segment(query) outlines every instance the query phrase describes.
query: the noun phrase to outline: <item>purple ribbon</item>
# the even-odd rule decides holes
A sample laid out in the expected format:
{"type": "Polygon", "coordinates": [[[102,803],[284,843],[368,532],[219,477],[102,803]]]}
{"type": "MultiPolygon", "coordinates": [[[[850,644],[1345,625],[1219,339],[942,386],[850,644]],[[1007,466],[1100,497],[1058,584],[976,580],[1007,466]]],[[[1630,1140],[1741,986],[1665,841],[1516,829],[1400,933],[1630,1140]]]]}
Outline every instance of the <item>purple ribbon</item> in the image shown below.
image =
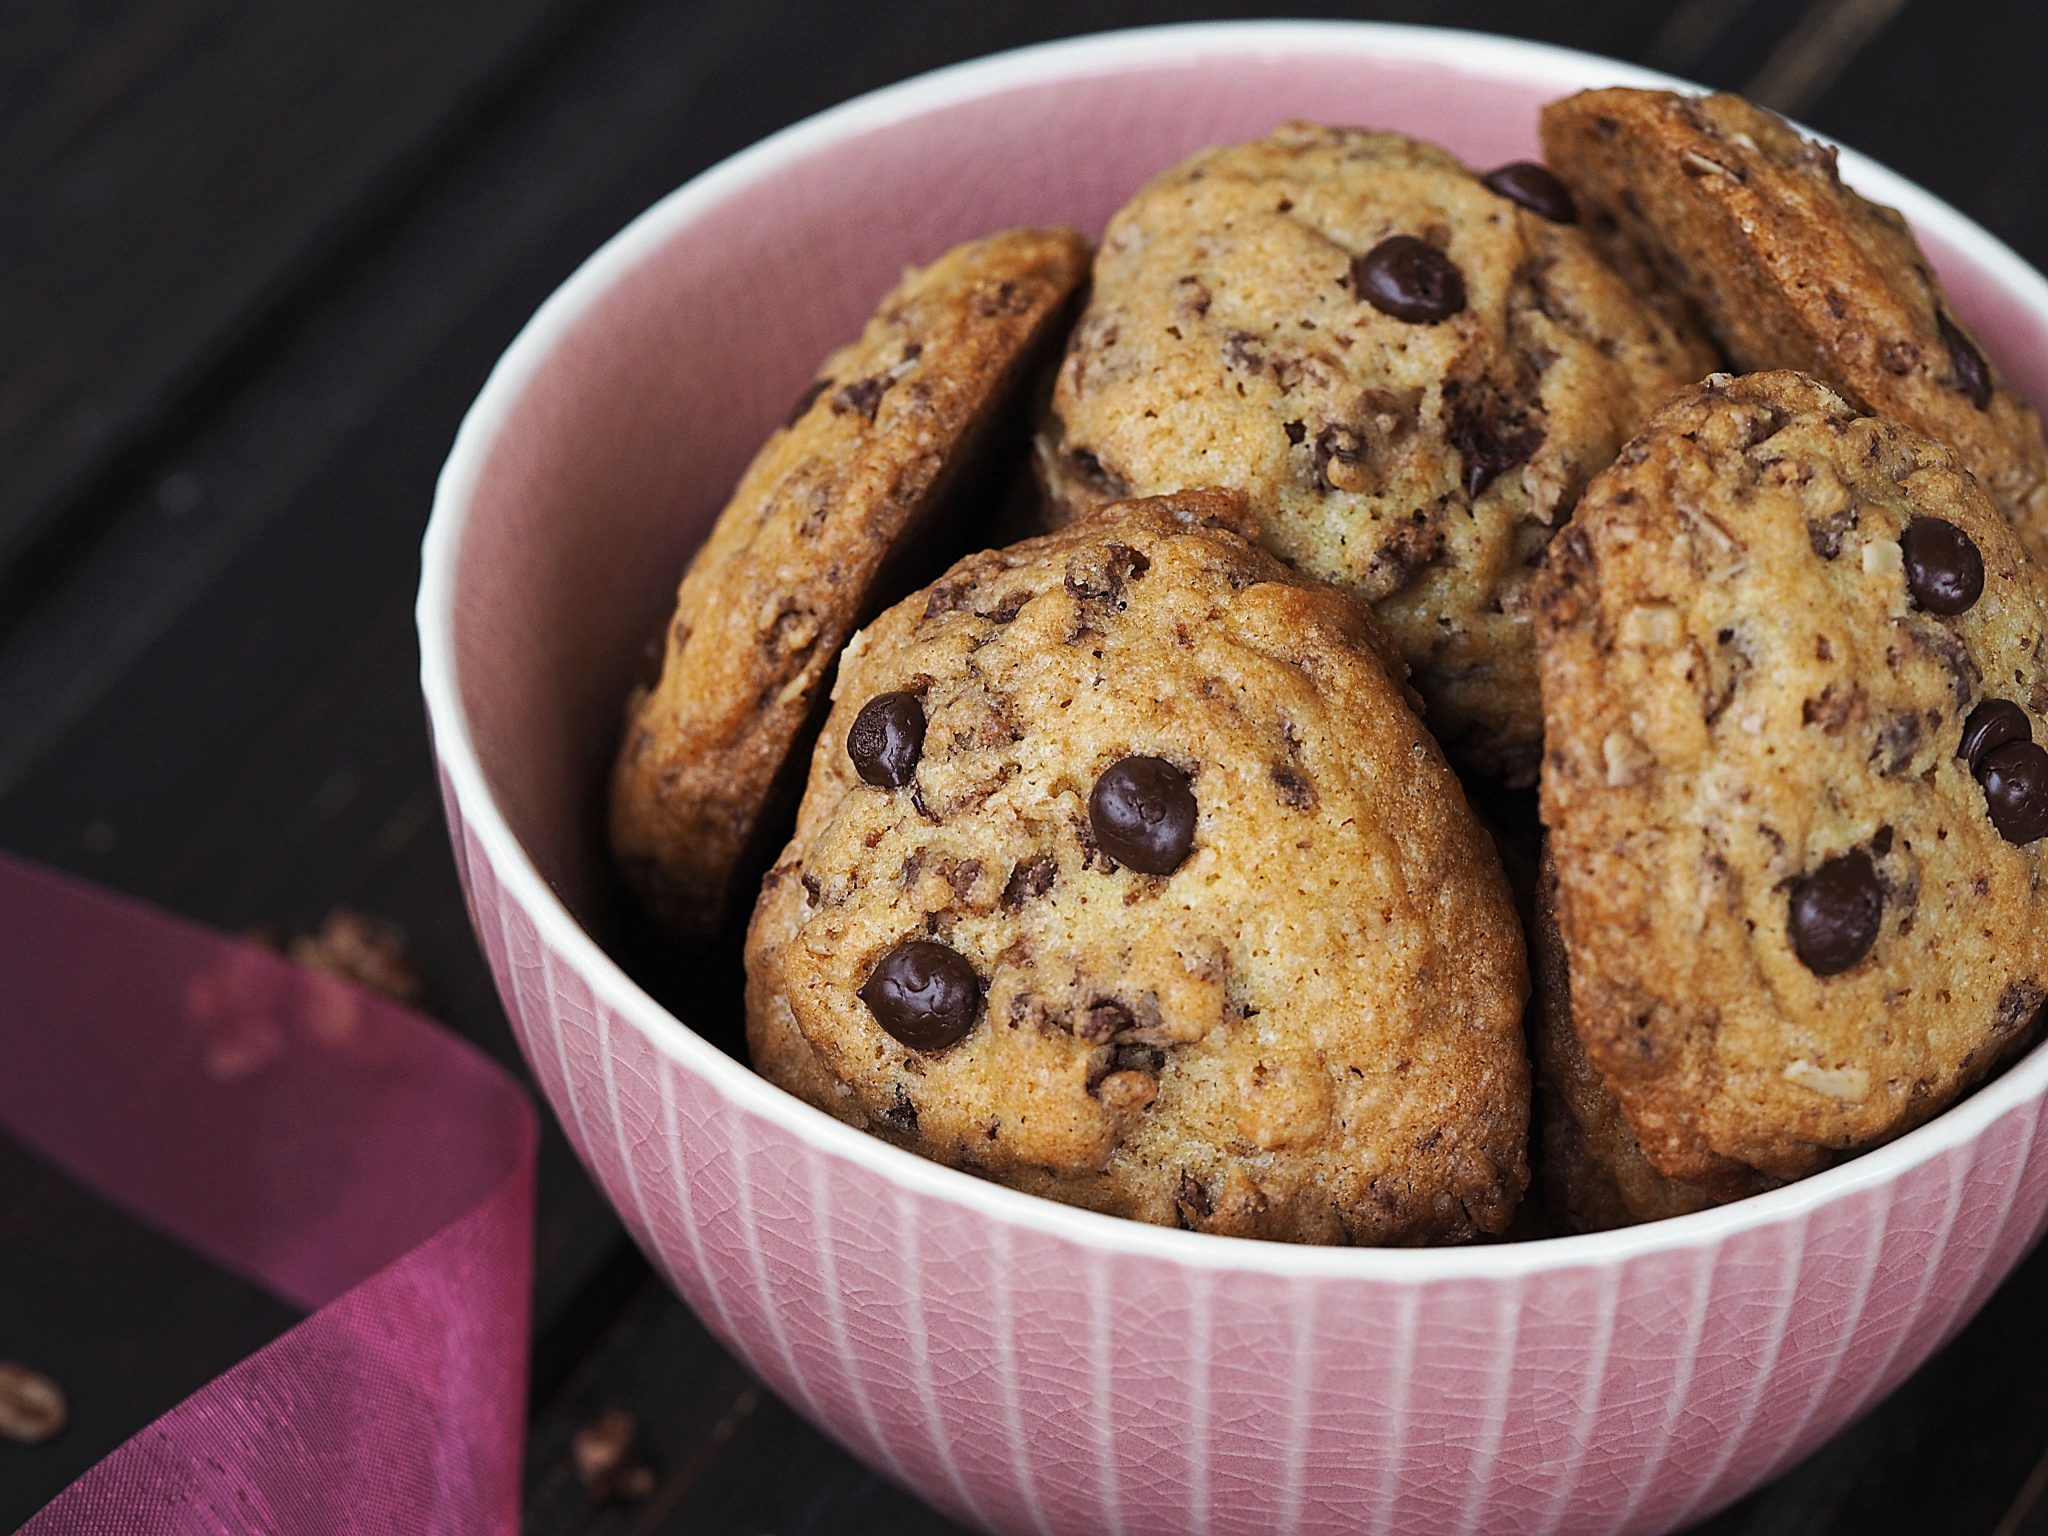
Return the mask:
{"type": "Polygon", "coordinates": [[[466,1043],[385,997],[0,855],[0,1127],[98,1194],[311,1315],[116,1448],[25,1525],[19,1536],[185,1536],[189,1533],[509,1533],[517,1530],[532,1259],[534,1113],[513,1079],[466,1043]]]}

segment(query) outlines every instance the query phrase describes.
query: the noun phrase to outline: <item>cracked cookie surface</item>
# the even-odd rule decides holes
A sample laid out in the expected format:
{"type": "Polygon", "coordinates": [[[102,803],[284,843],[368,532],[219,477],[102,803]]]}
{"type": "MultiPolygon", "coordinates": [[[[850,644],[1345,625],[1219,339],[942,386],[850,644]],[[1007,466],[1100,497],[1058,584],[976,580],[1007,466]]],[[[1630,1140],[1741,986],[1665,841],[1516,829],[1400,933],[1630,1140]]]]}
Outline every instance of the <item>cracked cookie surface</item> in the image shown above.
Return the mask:
{"type": "MultiPolygon", "coordinates": [[[[1619,1104],[1590,1060],[1575,1028],[1565,952],[1555,918],[1555,868],[1546,855],[1539,869],[1529,936],[1533,991],[1529,1027],[1535,1085],[1536,1165],[1544,1209],[1566,1231],[1603,1230],[1690,1213],[1722,1202],[1711,1194],[1662,1175],[1649,1161],[1619,1104]]],[[[1756,1174],[1743,1184],[1724,1183],[1721,1200],[1775,1186],[1776,1181],[1756,1174]]]]}
{"type": "Polygon", "coordinates": [[[1653,90],[1611,89],[1585,92],[1545,106],[1541,120],[1545,153],[1586,208],[1588,233],[1649,292],[1684,295],[1738,370],[1797,369],[1819,378],[1858,404],[1948,443],[1991,493],[2036,559],[2048,560],[2048,452],[2037,416],[1992,366],[1956,316],[1901,214],[1862,198],[1841,180],[1834,148],[1807,140],[1778,116],[1733,95],[1689,96],[1653,90]]]}
{"type": "Polygon", "coordinates": [[[715,930],[735,895],[732,885],[844,639],[873,606],[894,554],[918,534],[1048,346],[1086,272],[1088,245],[1069,230],[1014,230],[964,244],[904,278],[857,339],[829,356],[788,422],[762,446],[682,580],[657,682],[631,697],[611,790],[610,837],[618,865],[658,925],[669,932],[702,936],[715,930]]]}
{"type": "Polygon", "coordinates": [[[1292,565],[1338,583],[1373,607],[1409,662],[1432,729],[1461,764],[1524,783],[1534,778],[1540,723],[1525,602],[1534,561],[1587,482],[1657,403],[1714,366],[1707,346],[1648,307],[1595,254],[1537,167],[1483,181],[1444,150],[1400,135],[1295,123],[1253,143],[1203,152],[1152,180],[1110,223],[1094,266],[1089,304],[1070,341],[1039,450],[1040,472],[1056,505],[1070,516],[1118,498],[1213,484],[1246,492],[1260,520],[1260,540],[1292,565]]]}
{"type": "Polygon", "coordinates": [[[1592,486],[1547,556],[1535,614],[1547,731],[1542,789],[1577,1036],[1656,1171],[1721,1199],[1812,1172],[1841,1154],[1893,1137],[1946,1107],[2035,1034],[2048,992],[2048,751],[2048,596],[2009,527],[1952,451],[1897,423],[1863,415],[1803,374],[1716,377],[1664,407],[1592,486]]]}
{"type": "Polygon", "coordinates": [[[792,842],[764,884],[747,945],[749,1043],[758,1071],[837,1116],[930,1157],[1022,1189],[1115,1214],[1220,1233],[1320,1242],[1446,1242],[1502,1231],[1526,1182],[1527,1070],[1519,1025],[1527,978],[1521,935],[1495,851],[1397,680],[1400,662],[1369,613],[1244,541],[1242,499],[1213,491],[1128,503],[1044,538],[966,558],[932,587],[886,612],[847,647],[792,842]]]}

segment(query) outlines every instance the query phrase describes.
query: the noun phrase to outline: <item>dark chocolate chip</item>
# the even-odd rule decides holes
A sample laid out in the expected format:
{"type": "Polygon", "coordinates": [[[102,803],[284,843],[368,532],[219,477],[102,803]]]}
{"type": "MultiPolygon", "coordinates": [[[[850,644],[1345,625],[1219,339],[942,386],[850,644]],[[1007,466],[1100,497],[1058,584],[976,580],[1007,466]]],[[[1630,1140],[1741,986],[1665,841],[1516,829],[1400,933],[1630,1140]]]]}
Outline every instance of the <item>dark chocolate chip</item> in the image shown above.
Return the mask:
{"type": "Polygon", "coordinates": [[[1858,510],[1852,506],[1838,510],[1822,519],[1808,519],[1809,542],[1816,555],[1824,559],[1832,560],[1839,556],[1846,532],[1855,527],[1859,519],[1858,510]]]}
{"type": "Polygon", "coordinates": [[[1980,410],[1987,409],[1992,395],[1992,383],[1988,366],[1981,352],[1946,313],[1936,312],[1939,332],[1949,353],[1955,377],[1955,388],[1980,410]]]}
{"type": "Polygon", "coordinates": [[[1982,785],[1993,824],[2006,841],[2023,846],[2048,834],[2048,750],[2033,742],[2006,744],[1986,754],[1977,765],[1977,777],[1982,785]]]}
{"type": "Polygon", "coordinates": [[[2003,990],[1996,1008],[1994,1028],[2001,1034],[2008,1034],[2024,1025],[2031,1028],[2043,1022],[2044,1005],[2048,1005],[2048,991],[2032,981],[2021,980],[2008,984],[2003,990]]]}
{"type": "Polygon", "coordinates": [[[1013,909],[1048,893],[1056,882],[1058,868],[1056,859],[1050,854],[1039,854],[1018,863],[1014,868],[1000,897],[1004,907],[1013,909]]]}
{"type": "Polygon", "coordinates": [[[890,1125],[907,1134],[915,1134],[918,1128],[919,1120],[917,1107],[900,1085],[896,1091],[895,1099],[891,1106],[883,1111],[883,1117],[890,1125]]]}
{"type": "Polygon", "coordinates": [[[1110,497],[1121,497],[1128,488],[1121,476],[1106,466],[1094,451],[1084,446],[1067,449],[1066,457],[1074,472],[1093,490],[1099,494],[1110,497]]]}
{"type": "Polygon", "coordinates": [[[1883,906],[1883,892],[1874,864],[1867,851],[1856,849],[1826,861],[1794,885],[1789,902],[1788,935],[1799,959],[1815,976],[1831,976],[1847,970],[1868,953],[1878,934],[1883,906]]]}
{"type": "Polygon", "coordinates": [[[1264,366],[1265,358],[1260,339],[1252,333],[1240,330],[1232,330],[1226,334],[1223,350],[1225,367],[1256,373],[1264,366]]]}
{"type": "Polygon", "coordinates": [[[913,940],[898,946],[883,958],[858,993],[882,1028],[899,1042],[919,1052],[938,1052],[956,1043],[973,1029],[983,1005],[981,981],[969,961],[948,946],[928,940],[913,940]]]}
{"type": "Polygon", "coordinates": [[[1533,161],[1521,161],[1503,165],[1482,178],[1484,186],[1552,222],[1569,224],[1577,222],[1576,206],[1567,188],[1547,167],[1533,161]]]}
{"type": "Polygon", "coordinates": [[[1530,421],[1527,410],[1516,409],[1495,397],[1491,391],[1453,391],[1448,384],[1444,392],[1451,411],[1446,436],[1463,457],[1464,485],[1468,497],[1476,499],[1503,472],[1527,463],[1547,436],[1543,424],[1530,421]]]}
{"type": "Polygon", "coordinates": [[[794,427],[808,412],[818,399],[832,384],[831,379],[821,378],[813,381],[800,396],[794,404],[786,420],[785,427],[794,427]]]}
{"type": "Polygon", "coordinates": [[[1130,1009],[1119,1000],[1112,998],[1098,998],[1082,1009],[1074,1021],[1074,1032],[1079,1038],[1092,1043],[1106,1042],[1134,1027],[1135,1019],[1130,1009]]]}
{"type": "Polygon", "coordinates": [[[1318,802],[1318,794],[1313,784],[1305,774],[1289,764],[1275,763],[1270,767],[1270,776],[1280,800],[1290,808],[1300,810],[1313,809],[1318,802]]]}
{"type": "Polygon", "coordinates": [[[1985,585],[1982,556],[1971,538],[1953,524],[1939,518],[1919,517],[1910,521],[1901,538],[1907,584],[1912,596],[1926,611],[1945,616],[1963,613],[1977,601],[1985,585]]]}
{"type": "Polygon", "coordinates": [[[1957,755],[1966,761],[1974,772],[1983,758],[1989,753],[2014,742],[2025,742],[2031,739],[2031,723],[2024,710],[2007,700],[1987,699],[1974,708],[1965,721],[1957,755]]]}
{"type": "Polygon", "coordinates": [[[1113,541],[1096,549],[1083,550],[1069,557],[1063,583],[1066,592],[1079,601],[1120,605],[1126,587],[1149,572],[1150,560],[1142,551],[1122,543],[1113,541]]]}
{"type": "Polygon", "coordinates": [[[1304,440],[1306,431],[1304,423],[1300,421],[1288,421],[1283,423],[1283,429],[1291,445],[1298,445],[1304,440]]]}
{"type": "Polygon", "coordinates": [[[1152,875],[1168,875],[1184,861],[1192,845],[1196,820],[1196,802],[1185,773],[1163,759],[1151,756],[1130,756],[1115,762],[1099,776],[1090,797],[1090,821],[1099,847],[1121,865],[1152,875]]]}
{"type": "Polygon", "coordinates": [[[1354,294],[1388,315],[1410,323],[1435,324],[1456,315],[1466,306],[1465,282],[1457,265],[1444,253],[1422,239],[1409,235],[1394,235],[1382,241],[1363,256],[1353,259],[1351,274],[1354,294]]]}
{"type": "Polygon", "coordinates": [[[926,719],[920,699],[912,692],[881,693],[867,702],[858,713],[847,737],[847,752],[861,780],[883,788],[898,788],[909,782],[920,758],[926,730],[926,719]]]}
{"type": "Polygon", "coordinates": [[[1175,1196],[1176,1213],[1183,1228],[1197,1229],[1212,1216],[1213,1207],[1208,1191],[1192,1174],[1184,1170],[1180,1174],[1175,1196]]]}
{"type": "Polygon", "coordinates": [[[890,379],[884,376],[874,376],[855,381],[839,389],[832,397],[831,407],[836,414],[857,414],[870,421],[875,418],[880,401],[890,386],[890,379]]]}

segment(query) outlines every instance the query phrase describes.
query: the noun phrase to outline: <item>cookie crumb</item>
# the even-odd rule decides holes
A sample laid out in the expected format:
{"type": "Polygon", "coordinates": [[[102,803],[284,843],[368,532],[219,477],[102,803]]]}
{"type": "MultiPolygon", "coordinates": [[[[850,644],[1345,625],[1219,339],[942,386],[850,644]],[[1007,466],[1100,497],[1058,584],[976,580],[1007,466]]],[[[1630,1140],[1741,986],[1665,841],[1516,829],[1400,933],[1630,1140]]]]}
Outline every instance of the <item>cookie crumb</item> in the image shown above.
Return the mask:
{"type": "Polygon", "coordinates": [[[315,933],[294,938],[286,951],[290,959],[304,967],[359,984],[405,1003],[417,1004],[424,993],[422,979],[410,960],[405,932],[392,922],[345,908],[331,910],[315,933]]]}
{"type": "Polygon", "coordinates": [[[583,1490],[596,1503],[634,1503],[646,1499],[656,1486],[653,1470],[635,1456],[636,1419],[629,1411],[613,1408],[579,1429],[571,1441],[571,1460],[583,1490]]]}
{"type": "Polygon", "coordinates": [[[0,1360],[0,1437],[23,1445],[43,1444],[59,1435],[68,1424],[68,1404],[60,1387],[48,1375],[16,1362],[0,1360]]]}

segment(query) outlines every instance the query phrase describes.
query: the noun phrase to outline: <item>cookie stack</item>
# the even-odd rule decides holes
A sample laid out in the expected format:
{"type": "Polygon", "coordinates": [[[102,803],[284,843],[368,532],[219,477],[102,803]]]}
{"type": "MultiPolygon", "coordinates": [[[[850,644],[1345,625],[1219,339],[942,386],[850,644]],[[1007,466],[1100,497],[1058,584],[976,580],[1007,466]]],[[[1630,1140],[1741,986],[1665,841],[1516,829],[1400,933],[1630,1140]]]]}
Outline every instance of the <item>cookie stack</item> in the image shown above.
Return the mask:
{"type": "Polygon", "coordinates": [[[1802,1176],[1940,1111],[2035,1037],[2048,999],[2048,585],[2048,458],[2038,424],[1956,319],[1902,221],[1844,187],[1831,154],[1739,99],[1600,90],[1546,109],[1543,164],[1473,172],[1442,149],[1394,134],[1290,123],[1255,143],[1203,152],[1140,189],[1093,251],[1071,231],[1013,231],[964,245],[903,281],[763,448],[683,582],[659,680],[630,699],[610,809],[618,865],[663,932],[703,943],[759,889],[746,939],[748,1044],[759,1072],[843,1120],[956,1167],[1090,1209],[1215,1233],[1324,1243],[1444,1243],[1551,1229],[1603,1227],[1692,1210],[1802,1176]],[[1010,433],[1037,419],[1031,452],[1049,533],[972,554],[906,596],[905,558],[990,541],[1010,433]],[[748,850],[788,839],[763,879],[748,850]],[[809,760],[793,830],[780,807],[809,760]]]}

